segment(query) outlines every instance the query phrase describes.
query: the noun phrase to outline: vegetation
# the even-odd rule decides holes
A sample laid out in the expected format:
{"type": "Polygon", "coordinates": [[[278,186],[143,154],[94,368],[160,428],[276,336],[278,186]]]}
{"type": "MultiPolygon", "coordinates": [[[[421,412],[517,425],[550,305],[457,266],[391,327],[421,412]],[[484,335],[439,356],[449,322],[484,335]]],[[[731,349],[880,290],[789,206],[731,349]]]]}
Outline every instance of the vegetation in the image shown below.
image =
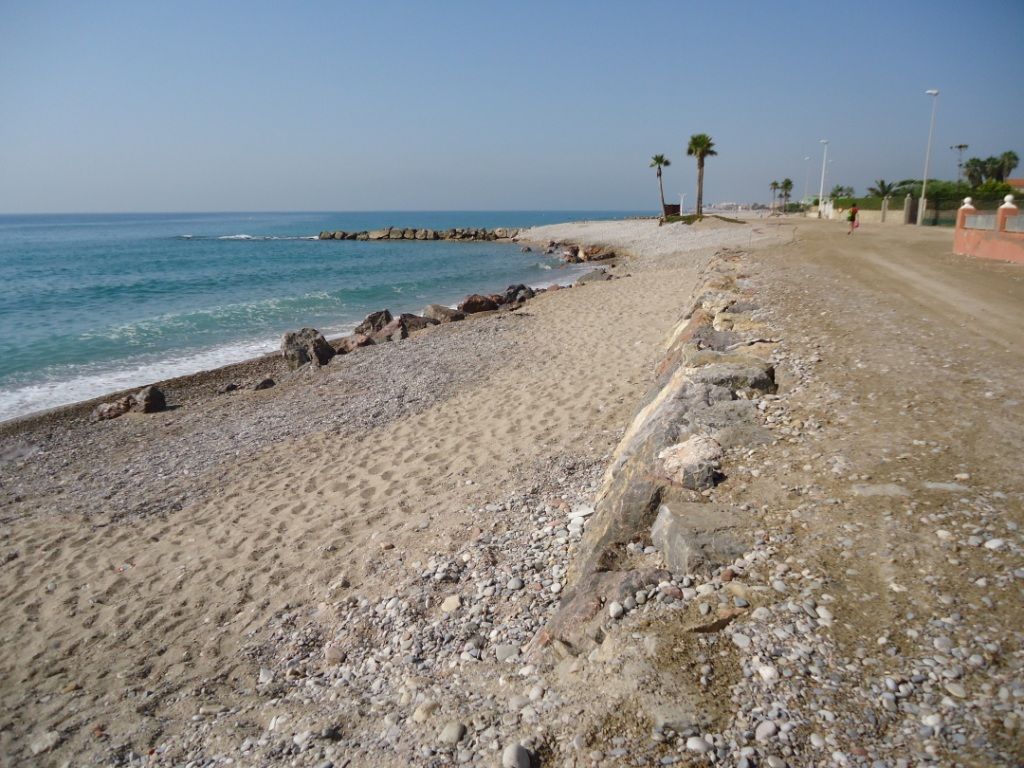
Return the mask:
{"type": "Polygon", "coordinates": [[[769,186],[772,194],[771,203],[771,210],[774,211],[775,207],[775,201],[777,192],[781,186],[778,181],[773,180],[769,186]]]}
{"type": "Polygon", "coordinates": [[[789,201],[793,188],[793,181],[786,177],[779,186],[783,197],[783,211],[786,212],[789,208],[789,201]]]}
{"type": "Polygon", "coordinates": [[[696,158],[698,173],[697,190],[696,217],[702,216],[704,163],[706,158],[718,155],[714,148],[714,143],[710,136],[704,133],[699,133],[691,136],[687,148],[687,155],[696,158]]]}
{"type": "Polygon", "coordinates": [[[656,168],[656,173],[659,185],[661,204],[661,210],[663,215],[665,210],[665,204],[663,188],[662,173],[662,168],[670,166],[670,160],[662,154],[656,154],[651,158],[650,167],[656,168]]]}
{"type": "Polygon", "coordinates": [[[1019,157],[1014,151],[1007,151],[997,157],[993,156],[985,159],[971,158],[964,162],[963,171],[971,187],[979,187],[986,182],[1003,182],[1010,177],[1013,171],[1019,164],[1019,157]]]}
{"type": "Polygon", "coordinates": [[[874,185],[867,188],[869,195],[882,198],[892,195],[897,188],[897,184],[886,182],[883,178],[875,181],[874,185]]]}
{"type": "Polygon", "coordinates": [[[671,215],[664,218],[665,223],[681,223],[686,225],[690,225],[706,218],[714,218],[728,223],[741,224],[746,223],[741,220],[720,215],[714,214],[707,216],[699,216],[695,214],[689,214],[685,215],[671,215]]]}
{"type": "Polygon", "coordinates": [[[853,187],[849,186],[835,185],[829,193],[828,197],[833,199],[842,198],[851,198],[855,196],[855,192],[853,187]]]}

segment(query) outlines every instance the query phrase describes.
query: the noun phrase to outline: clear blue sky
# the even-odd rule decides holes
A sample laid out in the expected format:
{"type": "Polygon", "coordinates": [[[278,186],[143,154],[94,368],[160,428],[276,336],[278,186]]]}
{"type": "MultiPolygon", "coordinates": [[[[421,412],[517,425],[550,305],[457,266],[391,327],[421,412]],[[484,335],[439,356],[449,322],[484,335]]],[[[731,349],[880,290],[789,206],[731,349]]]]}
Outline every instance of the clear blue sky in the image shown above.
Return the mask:
{"type": "Polygon", "coordinates": [[[968,155],[988,156],[1012,149],[1024,158],[1024,69],[1021,60],[1024,0],[829,3],[815,2],[458,2],[64,2],[0,0],[0,212],[447,209],[641,209],[657,207],[657,187],[649,156],[667,153],[666,197],[694,199],[695,167],[683,150],[690,133],[708,132],[720,153],[708,161],[705,195],[708,200],[768,200],[768,182],[790,176],[800,196],[807,176],[816,193],[821,164],[821,137],[831,140],[828,181],[863,189],[874,180],[921,176],[931,103],[924,89],[940,88],[931,175],[952,179],[957,174],[951,144],[969,143],[968,155]]]}

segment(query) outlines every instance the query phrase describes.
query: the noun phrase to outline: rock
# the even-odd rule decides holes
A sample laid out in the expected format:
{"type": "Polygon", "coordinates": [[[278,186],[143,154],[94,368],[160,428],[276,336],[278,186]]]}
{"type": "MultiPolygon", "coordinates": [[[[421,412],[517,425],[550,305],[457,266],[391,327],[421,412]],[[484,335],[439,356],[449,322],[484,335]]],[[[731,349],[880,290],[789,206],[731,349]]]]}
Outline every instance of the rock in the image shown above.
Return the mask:
{"type": "Polygon", "coordinates": [[[393,321],[393,317],[389,310],[386,309],[369,314],[354,330],[354,334],[363,335],[371,337],[376,333],[380,331],[393,321]]]}
{"type": "Polygon", "coordinates": [[[576,285],[581,285],[589,283],[612,280],[614,276],[603,269],[594,269],[579,277],[576,281],[576,285]]]}
{"type": "Polygon", "coordinates": [[[742,536],[747,526],[747,516],[734,508],[722,505],[675,501],[668,498],[668,504],[661,504],[651,532],[651,540],[663,557],[667,566],[675,573],[692,573],[699,570],[710,571],[721,564],[732,562],[744,552],[745,548],[742,536]]]}
{"type": "Polygon", "coordinates": [[[235,391],[239,389],[239,384],[231,382],[233,383],[228,383],[222,386],[217,390],[218,394],[224,394],[229,393],[235,391]]]}
{"type": "Polygon", "coordinates": [[[347,654],[343,647],[337,643],[330,643],[325,647],[324,658],[326,663],[332,665],[341,664],[346,660],[347,654]]]}
{"type": "Polygon", "coordinates": [[[520,578],[514,577],[508,581],[507,585],[507,589],[514,591],[522,590],[524,587],[524,581],[520,578]]]}
{"type": "Polygon", "coordinates": [[[464,736],[467,730],[465,725],[456,721],[450,721],[444,728],[438,736],[438,741],[443,744],[454,745],[460,742],[464,736]]]}
{"type": "Polygon", "coordinates": [[[663,470],[670,480],[686,488],[699,491],[714,486],[717,477],[719,464],[723,454],[721,446],[714,438],[703,435],[694,435],[685,441],[662,450],[657,456],[663,470]]]}
{"type": "Polygon", "coordinates": [[[529,287],[522,284],[509,286],[503,294],[503,302],[507,304],[516,304],[524,302],[535,297],[535,292],[529,287]]]}
{"type": "Polygon", "coordinates": [[[459,310],[466,314],[470,314],[489,311],[493,311],[498,309],[498,304],[489,297],[478,294],[473,294],[466,297],[463,302],[459,305],[459,310]]]}
{"type": "Polygon", "coordinates": [[[766,742],[774,737],[778,730],[777,724],[770,720],[764,720],[755,728],[755,738],[761,742],[766,742]]]}
{"type": "Polygon", "coordinates": [[[403,239],[410,240],[416,239],[416,231],[412,229],[405,229],[402,233],[403,239]]]}
{"type": "Polygon", "coordinates": [[[349,354],[359,348],[375,344],[373,339],[368,336],[361,334],[354,334],[335,341],[335,348],[338,355],[349,354]]]}
{"type": "Polygon", "coordinates": [[[581,250],[574,247],[570,247],[563,250],[561,254],[561,259],[567,263],[579,263],[583,260],[580,257],[581,250]]]}
{"type": "Polygon", "coordinates": [[[403,230],[397,229],[390,229],[388,233],[388,239],[393,240],[399,240],[403,239],[404,235],[403,230]]]}
{"type": "Polygon", "coordinates": [[[532,248],[529,246],[525,245],[520,248],[521,253],[528,253],[532,252],[532,248]]]}
{"type": "Polygon", "coordinates": [[[134,403],[134,396],[127,396],[110,403],[101,404],[95,407],[91,414],[91,420],[95,422],[117,418],[127,413],[131,410],[134,403]]]}
{"type": "Polygon", "coordinates": [[[613,619],[620,619],[624,614],[624,608],[622,604],[616,601],[609,604],[608,611],[609,616],[613,619]]]}
{"type": "Polygon", "coordinates": [[[747,635],[740,633],[735,633],[730,637],[734,645],[741,650],[744,650],[750,647],[751,639],[747,635]]]}
{"type": "Polygon", "coordinates": [[[318,330],[309,327],[296,331],[289,331],[284,334],[281,344],[281,352],[288,364],[289,368],[293,370],[305,365],[322,366],[327,364],[336,354],[335,350],[318,330]]]}
{"type": "Polygon", "coordinates": [[[253,390],[256,391],[265,390],[273,387],[277,384],[273,378],[264,378],[253,386],[253,390]]]}
{"type": "Polygon", "coordinates": [[[412,715],[413,722],[423,723],[436,712],[439,706],[437,702],[433,700],[427,699],[417,706],[412,715]]]}
{"type": "Polygon", "coordinates": [[[60,734],[54,730],[50,730],[36,736],[29,742],[29,750],[34,755],[38,755],[48,751],[57,745],[60,741],[60,734]]]}
{"type": "Polygon", "coordinates": [[[451,613],[459,609],[462,604],[461,597],[458,595],[453,595],[446,598],[441,605],[441,610],[445,613],[451,613]]]}
{"type": "Polygon", "coordinates": [[[424,308],[422,313],[424,317],[441,323],[461,321],[465,318],[465,314],[462,312],[443,305],[435,304],[431,304],[424,308]]]}
{"type": "Polygon", "coordinates": [[[516,645],[499,645],[495,650],[496,657],[499,662],[504,662],[510,659],[513,659],[518,656],[519,650],[516,645]]]}
{"type": "Polygon", "coordinates": [[[390,228],[370,231],[366,233],[366,239],[373,241],[387,239],[390,234],[390,228]]]}
{"type": "Polygon", "coordinates": [[[713,749],[713,746],[700,736],[691,736],[686,741],[686,750],[700,754],[707,753],[713,749]]]}
{"type": "Polygon", "coordinates": [[[133,397],[134,401],[133,410],[137,410],[143,413],[150,413],[162,411],[166,408],[166,399],[164,394],[160,389],[155,386],[147,386],[136,393],[133,397]]]}
{"type": "Polygon", "coordinates": [[[437,325],[441,321],[424,316],[420,316],[408,313],[402,313],[399,317],[405,328],[408,334],[419,331],[431,326],[437,325]]]}
{"type": "Polygon", "coordinates": [[[531,768],[531,756],[529,751],[519,743],[513,743],[506,746],[502,753],[501,768],[531,768]]]}

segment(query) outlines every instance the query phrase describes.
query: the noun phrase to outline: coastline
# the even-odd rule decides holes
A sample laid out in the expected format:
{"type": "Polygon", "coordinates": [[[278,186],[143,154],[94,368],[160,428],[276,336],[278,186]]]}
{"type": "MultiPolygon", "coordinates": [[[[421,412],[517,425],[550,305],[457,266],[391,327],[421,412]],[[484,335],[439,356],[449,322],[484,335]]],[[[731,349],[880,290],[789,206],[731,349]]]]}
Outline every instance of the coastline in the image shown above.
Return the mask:
{"type": "Polygon", "coordinates": [[[67,756],[108,764],[134,753],[150,765],[220,762],[394,766],[687,764],[713,751],[718,762],[817,764],[827,750],[844,761],[913,759],[1001,764],[1020,756],[1021,678],[1019,587],[1023,488],[1005,447],[1023,439],[1016,413],[1022,319],[1007,289],[1010,267],[944,257],[942,232],[867,232],[854,242],[824,221],[704,229],[617,222],[536,230],[537,240],[594,241],[630,255],[618,279],[540,295],[518,309],[436,327],[282,380],[278,387],[199,399],[173,411],[51,426],[5,440],[0,466],[3,658],[0,664],[4,758],[59,765],[67,756]],[[679,487],[664,487],[669,460],[686,467],[686,450],[660,448],[707,429],[722,453],[679,487]]]}

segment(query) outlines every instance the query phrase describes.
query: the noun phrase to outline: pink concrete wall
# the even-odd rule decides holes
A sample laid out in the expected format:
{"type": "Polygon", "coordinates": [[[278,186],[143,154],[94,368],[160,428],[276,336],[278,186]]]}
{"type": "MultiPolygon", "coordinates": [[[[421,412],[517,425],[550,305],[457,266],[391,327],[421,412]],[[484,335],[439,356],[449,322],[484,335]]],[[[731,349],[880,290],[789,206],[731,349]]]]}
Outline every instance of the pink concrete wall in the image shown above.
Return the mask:
{"type": "Polygon", "coordinates": [[[1024,232],[1015,232],[1007,231],[1006,224],[1010,216],[1019,216],[1019,209],[1011,204],[1004,205],[998,209],[995,230],[979,229],[972,229],[965,226],[967,216],[978,213],[974,207],[966,203],[958,211],[953,250],[955,254],[1015,262],[1024,264],[1024,232]]]}

